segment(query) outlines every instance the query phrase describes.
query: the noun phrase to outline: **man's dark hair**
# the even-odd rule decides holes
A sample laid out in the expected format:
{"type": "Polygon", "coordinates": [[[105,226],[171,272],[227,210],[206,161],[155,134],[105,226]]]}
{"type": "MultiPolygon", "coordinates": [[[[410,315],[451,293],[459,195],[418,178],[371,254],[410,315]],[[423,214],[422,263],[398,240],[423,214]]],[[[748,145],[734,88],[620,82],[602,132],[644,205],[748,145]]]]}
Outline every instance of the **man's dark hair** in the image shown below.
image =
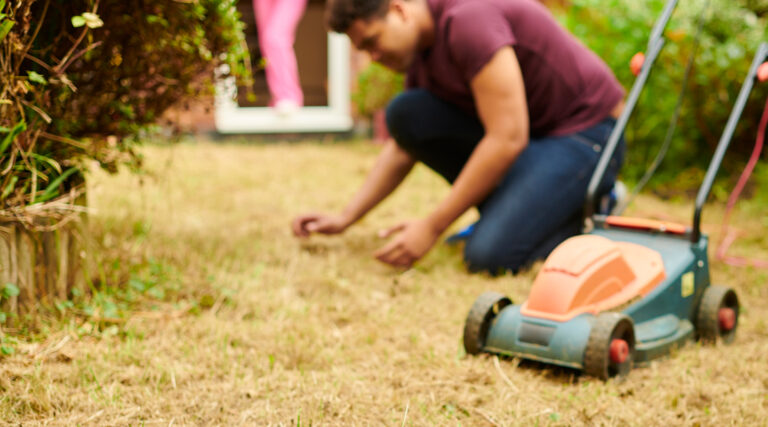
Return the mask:
{"type": "Polygon", "coordinates": [[[326,10],[326,25],[333,31],[339,33],[345,33],[349,28],[354,20],[360,19],[364,20],[385,15],[389,5],[390,0],[330,0],[327,5],[326,10]]]}

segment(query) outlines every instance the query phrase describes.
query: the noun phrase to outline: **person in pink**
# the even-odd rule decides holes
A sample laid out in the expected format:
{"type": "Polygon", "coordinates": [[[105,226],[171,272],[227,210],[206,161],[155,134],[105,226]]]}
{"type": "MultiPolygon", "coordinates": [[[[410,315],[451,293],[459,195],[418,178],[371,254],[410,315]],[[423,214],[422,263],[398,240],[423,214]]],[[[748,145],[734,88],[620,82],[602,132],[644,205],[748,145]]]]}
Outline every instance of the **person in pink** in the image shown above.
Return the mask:
{"type": "Polygon", "coordinates": [[[266,64],[265,70],[267,82],[271,95],[270,105],[281,111],[290,112],[303,105],[303,94],[300,84],[296,57],[293,48],[297,26],[306,8],[307,0],[253,0],[256,21],[260,48],[266,64]]]}

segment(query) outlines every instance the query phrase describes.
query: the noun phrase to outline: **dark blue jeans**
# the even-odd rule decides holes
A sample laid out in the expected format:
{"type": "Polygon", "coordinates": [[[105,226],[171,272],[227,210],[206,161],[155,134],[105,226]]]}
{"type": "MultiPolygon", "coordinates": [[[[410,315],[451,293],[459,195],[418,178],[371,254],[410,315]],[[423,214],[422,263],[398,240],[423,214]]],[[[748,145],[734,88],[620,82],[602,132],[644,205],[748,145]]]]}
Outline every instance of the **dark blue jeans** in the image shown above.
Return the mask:
{"type": "MultiPolygon", "coordinates": [[[[610,117],[593,127],[571,135],[552,137],[533,138],[494,190],[478,207],[480,218],[466,243],[464,252],[469,270],[496,273],[506,270],[514,272],[536,260],[546,257],[559,243],[580,232],[586,190],[603,148],[615,123],[610,117]]],[[[479,119],[440,99],[423,89],[405,91],[393,100],[387,110],[387,124],[390,132],[401,148],[445,178],[449,183],[453,183],[484,134],[484,129],[479,119]]],[[[623,160],[624,142],[622,137],[597,194],[605,194],[611,189],[623,160]]]]}

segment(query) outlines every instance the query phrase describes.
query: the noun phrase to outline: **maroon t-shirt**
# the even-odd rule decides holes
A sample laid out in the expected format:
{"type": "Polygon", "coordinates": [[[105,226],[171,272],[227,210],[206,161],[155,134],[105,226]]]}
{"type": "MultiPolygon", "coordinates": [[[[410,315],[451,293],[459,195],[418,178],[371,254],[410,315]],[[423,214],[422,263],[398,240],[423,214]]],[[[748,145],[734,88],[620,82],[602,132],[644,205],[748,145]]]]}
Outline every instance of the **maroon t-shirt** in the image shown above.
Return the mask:
{"type": "Polygon", "coordinates": [[[606,118],[623,97],[624,91],[606,64],[557,23],[546,8],[535,0],[427,0],[435,23],[435,43],[427,50],[419,54],[408,73],[407,86],[425,88],[439,97],[460,107],[471,114],[477,114],[470,82],[500,48],[508,45],[513,47],[521,68],[526,94],[532,137],[569,134],[586,129],[606,118]]]}

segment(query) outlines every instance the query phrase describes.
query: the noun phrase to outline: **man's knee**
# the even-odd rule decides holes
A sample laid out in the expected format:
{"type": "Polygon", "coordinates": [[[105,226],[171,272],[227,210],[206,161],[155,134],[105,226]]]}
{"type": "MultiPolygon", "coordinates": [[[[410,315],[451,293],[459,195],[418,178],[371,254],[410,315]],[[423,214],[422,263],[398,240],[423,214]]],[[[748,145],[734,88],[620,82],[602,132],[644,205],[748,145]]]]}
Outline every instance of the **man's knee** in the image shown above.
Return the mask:
{"type": "Polygon", "coordinates": [[[418,144],[419,136],[418,128],[419,114],[419,106],[424,95],[423,90],[408,90],[400,94],[391,101],[386,110],[386,121],[388,130],[392,136],[400,146],[406,149],[418,144]]]}

